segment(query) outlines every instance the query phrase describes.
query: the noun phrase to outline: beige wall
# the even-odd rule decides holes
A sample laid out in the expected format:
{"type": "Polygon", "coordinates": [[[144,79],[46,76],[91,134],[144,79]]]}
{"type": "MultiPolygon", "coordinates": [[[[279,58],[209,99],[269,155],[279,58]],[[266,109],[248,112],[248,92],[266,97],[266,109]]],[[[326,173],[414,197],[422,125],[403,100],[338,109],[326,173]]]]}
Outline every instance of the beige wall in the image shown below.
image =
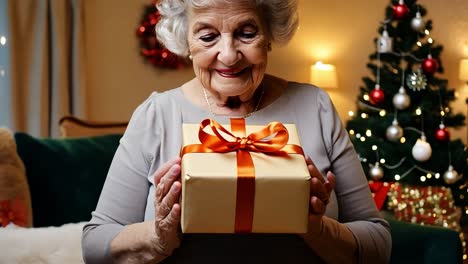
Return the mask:
{"type": "MultiPolygon", "coordinates": [[[[301,82],[308,82],[310,65],[319,59],[337,65],[339,88],[330,92],[341,117],[347,119],[347,112],[356,108],[355,100],[362,82],[361,78],[369,75],[366,65],[369,55],[374,48],[373,40],[377,35],[377,28],[384,15],[385,7],[389,4],[389,0],[356,0],[352,1],[332,0],[300,0],[300,27],[296,36],[288,46],[280,48],[274,47],[270,57],[268,72],[288,79],[301,82]]],[[[148,64],[144,64],[142,59],[138,54],[138,42],[135,31],[143,11],[143,6],[152,0],[98,0],[86,13],[90,35],[88,39],[88,55],[89,118],[96,120],[128,120],[134,108],[154,90],[161,91],[176,87],[192,77],[193,73],[190,69],[180,70],[169,70],[157,69],[148,64]]],[[[428,18],[433,20],[434,29],[431,34],[435,41],[445,47],[441,58],[445,69],[444,78],[449,80],[449,86],[457,89],[459,97],[453,105],[454,109],[467,115],[467,105],[463,102],[468,95],[468,87],[464,88],[464,84],[458,80],[458,62],[463,57],[468,58],[468,48],[464,49],[464,43],[468,41],[468,0],[425,0],[420,3],[428,9],[428,18]]],[[[457,131],[452,131],[453,137],[461,137],[467,142],[467,127],[457,131]]]]}

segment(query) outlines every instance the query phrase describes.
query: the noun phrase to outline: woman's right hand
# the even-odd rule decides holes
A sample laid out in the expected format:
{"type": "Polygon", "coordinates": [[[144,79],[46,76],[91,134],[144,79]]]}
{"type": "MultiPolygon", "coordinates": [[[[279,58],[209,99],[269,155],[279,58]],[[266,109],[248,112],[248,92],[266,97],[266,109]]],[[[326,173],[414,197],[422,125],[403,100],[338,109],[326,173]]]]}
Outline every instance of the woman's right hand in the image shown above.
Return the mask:
{"type": "Polygon", "coordinates": [[[180,244],[180,235],[179,226],[181,210],[179,200],[181,188],[180,175],[180,156],[172,160],[165,163],[155,172],[154,183],[156,187],[154,204],[155,208],[155,219],[156,249],[158,253],[166,256],[170,256],[174,249],[178,248],[180,244]]]}

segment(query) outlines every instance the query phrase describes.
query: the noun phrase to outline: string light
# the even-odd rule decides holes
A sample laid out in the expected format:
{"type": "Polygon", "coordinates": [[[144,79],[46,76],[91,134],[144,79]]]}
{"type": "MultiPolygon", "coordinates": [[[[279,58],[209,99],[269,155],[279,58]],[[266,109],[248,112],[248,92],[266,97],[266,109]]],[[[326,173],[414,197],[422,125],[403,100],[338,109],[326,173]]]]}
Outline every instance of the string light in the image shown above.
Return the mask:
{"type": "Polygon", "coordinates": [[[372,148],[373,151],[377,150],[379,148],[375,145],[373,145],[372,148]]]}
{"type": "Polygon", "coordinates": [[[435,176],[436,179],[439,179],[440,177],[440,173],[436,173],[435,176]]]}
{"type": "Polygon", "coordinates": [[[5,36],[0,36],[0,44],[4,46],[5,45],[6,45],[7,40],[5,36]]]}
{"type": "Polygon", "coordinates": [[[420,107],[418,107],[415,112],[417,116],[418,115],[421,115],[422,113],[422,111],[420,107]]]}
{"type": "Polygon", "coordinates": [[[433,43],[433,39],[432,38],[428,38],[428,43],[432,44],[433,43]]]}
{"type": "Polygon", "coordinates": [[[354,135],[355,133],[355,131],[354,130],[350,130],[349,133],[350,135],[354,135]]]}
{"type": "Polygon", "coordinates": [[[364,94],[363,97],[363,98],[365,101],[369,101],[370,99],[369,95],[368,94],[364,94]]]}
{"type": "Polygon", "coordinates": [[[382,158],[381,160],[380,158],[380,163],[383,164],[385,164],[386,160],[382,158]]]}
{"type": "Polygon", "coordinates": [[[368,114],[364,113],[362,113],[361,116],[361,118],[365,119],[368,118],[368,114]]]}
{"type": "Polygon", "coordinates": [[[426,181],[426,177],[425,176],[421,176],[420,179],[421,182],[425,182],[426,181]]]}
{"type": "Polygon", "coordinates": [[[405,137],[401,137],[400,139],[400,143],[402,143],[402,144],[406,142],[406,138],[405,137]]]}
{"type": "Polygon", "coordinates": [[[397,182],[398,181],[401,179],[401,176],[397,174],[394,176],[394,178],[397,182]]]}
{"type": "Polygon", "coordinates": [[[353,117],[354,116],[354,112],[353,111],[349,111],[348,114],[348,116],[353,117]]]}
{"type": "Polygon", "coordinates": [[[385,111],[384,109],[380,111],[379,114],[381,117],[387,116],[386,115],[386,109],[385,111]]]}
{"type": "Polygon", "coordinates": [[[430,33],[428,29],[425,29],[424,33],[427,35],[431,34],[430,33]]]}
{"type": "Polygon", "coordinates": [[[366,140],[366,138],[362,136],[363,137],[360,137],[361,142],[365,142],[366,140]]]}
{"type": "Polygon", "coordinates": [[[415,44],[417,44],[417,46],[421,47],[422,45],[423,44],[419,41],[415,44]]]}
{"type": "Polygon", "coordinates": [[[372,135],[372,134],[371,130],[367,129],[369,130],[366,130],[366,136],[371,137],[372,135]]]}

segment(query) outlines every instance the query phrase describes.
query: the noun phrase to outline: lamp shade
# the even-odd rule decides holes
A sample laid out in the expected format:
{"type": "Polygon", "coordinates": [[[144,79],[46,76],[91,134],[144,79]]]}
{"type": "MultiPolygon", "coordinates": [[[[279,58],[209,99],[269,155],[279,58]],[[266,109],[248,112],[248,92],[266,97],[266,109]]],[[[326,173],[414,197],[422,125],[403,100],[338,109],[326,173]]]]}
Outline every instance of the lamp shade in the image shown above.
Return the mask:
{"type": "Polygon", "coordinates": [[[336,69],[334,65],[328,64],[324,64],[320,61],[318,61],[318,62],[311,66],[310,77],[310,82],[315,85],[322,88],[337,88],[337,78],[336,69]]]}
{"type": "Polygon", "coordinates": [[[459,75],[459,79],[462,80],[468,81],[468,59],[462,59],[460,62],[459,75]]]}

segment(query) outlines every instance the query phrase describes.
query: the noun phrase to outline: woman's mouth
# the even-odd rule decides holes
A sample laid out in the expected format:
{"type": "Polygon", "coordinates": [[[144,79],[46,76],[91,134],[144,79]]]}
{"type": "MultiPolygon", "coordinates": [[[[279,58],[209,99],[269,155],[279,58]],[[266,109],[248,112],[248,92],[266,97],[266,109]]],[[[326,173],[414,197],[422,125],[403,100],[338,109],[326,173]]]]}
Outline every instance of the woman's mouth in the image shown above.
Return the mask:
{"type": "Polygon", "coordinates": [[[244,73],[245,73],[248,68],[243,68],[245,69],[236,69],[230,70],[232,69],[227,70],[223,69],[217,69],[216,72],[221,76],[227,78],[234,78],[240,76],[244,73]]]}

